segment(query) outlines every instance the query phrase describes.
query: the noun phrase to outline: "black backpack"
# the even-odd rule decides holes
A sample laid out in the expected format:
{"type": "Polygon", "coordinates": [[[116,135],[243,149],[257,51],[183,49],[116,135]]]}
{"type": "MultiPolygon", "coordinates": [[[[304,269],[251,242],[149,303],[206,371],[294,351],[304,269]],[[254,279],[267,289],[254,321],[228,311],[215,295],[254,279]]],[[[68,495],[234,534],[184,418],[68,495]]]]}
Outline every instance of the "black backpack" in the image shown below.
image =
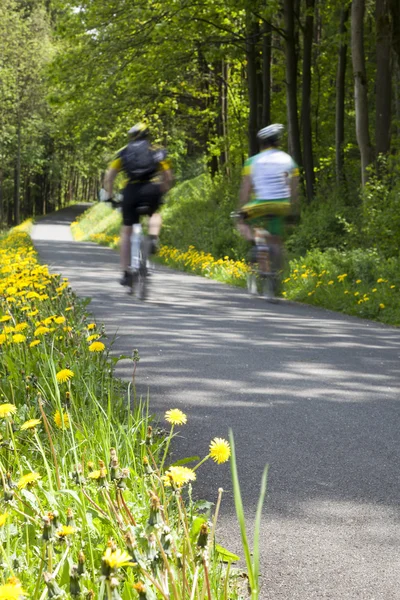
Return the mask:
{"type": "Polygon", "coordinates": [[[123,169],[130,179],[134,181],[145,181],[151,179],[158,169],[159,159],[156,152],[151,147],[147,140],[142,140],[138,141],[133,141],[128,144],[123,153],[123,169]]]}

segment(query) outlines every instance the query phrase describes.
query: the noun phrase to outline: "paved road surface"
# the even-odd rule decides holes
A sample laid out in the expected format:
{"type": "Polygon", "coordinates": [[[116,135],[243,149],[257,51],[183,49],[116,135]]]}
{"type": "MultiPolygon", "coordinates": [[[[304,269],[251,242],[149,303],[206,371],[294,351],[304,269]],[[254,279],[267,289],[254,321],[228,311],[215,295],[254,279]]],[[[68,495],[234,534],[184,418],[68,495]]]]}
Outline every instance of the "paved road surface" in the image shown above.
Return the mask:
{"type": "MultiPolygon", "coordinates": [[[[259,490],[259,483],[264,463],[270,463],[269,493],[262,526],[262,599],[281,600],[356,600],[400,599],[400,530],[399,515],[400,419],[399,330],[291,303],[267,306],[261,300],[248,298],[244,292],[195,276],[159,269],[152,279],[149,302],[143,304],[133,301],[117,283],[118,257],[113,251],[88,243],[72,242],[67,225],[82,208],[74,207],[43,219],[32,233],[42,261],[67,277],[79,295],[92,297],[91,309],[98,321],[104,322],[110,339],[115,335],[113,352],[128,354],[137,347],[141,356],[137,383],[142,394],[150,391],[152,411],[159,413],[176,406],[188,413],[188,423],[174,447],[175,458],[207,452],[209,440],[215,436],[227,437],[229,426],[234,430],[245,505],[251,526],[259,490]]],[[[220,485],[226,490],[219,530],[221,543],[241,554],[232,498],[229,467],[209,464],[200,470],[197,493],[213,501],[220,485]]],[[[119,376],[130,377],[126,363],[120,363],[119,376]]]]}

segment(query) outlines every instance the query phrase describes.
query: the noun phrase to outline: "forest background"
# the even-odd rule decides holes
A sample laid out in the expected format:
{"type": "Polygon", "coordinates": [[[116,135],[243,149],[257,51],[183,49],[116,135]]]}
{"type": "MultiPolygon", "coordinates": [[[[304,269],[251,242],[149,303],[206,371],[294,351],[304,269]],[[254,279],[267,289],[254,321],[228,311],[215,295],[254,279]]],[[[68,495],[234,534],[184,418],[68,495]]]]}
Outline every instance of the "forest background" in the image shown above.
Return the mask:
{"type": "Polygon", "coordinates": [[[302,219],[286,241],[292,256],[334,247],[339,251],[368,248],[384,259],[398,256],[400,236],[400,3],[396,0],[355,0],[351,3],[338,0],[273,0],[269,2],[237,0],[3,0],[0,7],[0,220],[3,228],[30,216],[40,215],[79,200],[95,200],[107,162],[125,142],[127,129],[138,120],[147,120],[152,129],[154,142],[167,146],[177,182],[166,207],[163,242],[185,250],[190,244],[217,257],[243,258],[244,248],[229,219],[230,211],[236,206],[241,167],[246,157],[257,152],[256,130],[272,121],[286,125],[284,146],[300,166],[302,179],[302,219]]]}

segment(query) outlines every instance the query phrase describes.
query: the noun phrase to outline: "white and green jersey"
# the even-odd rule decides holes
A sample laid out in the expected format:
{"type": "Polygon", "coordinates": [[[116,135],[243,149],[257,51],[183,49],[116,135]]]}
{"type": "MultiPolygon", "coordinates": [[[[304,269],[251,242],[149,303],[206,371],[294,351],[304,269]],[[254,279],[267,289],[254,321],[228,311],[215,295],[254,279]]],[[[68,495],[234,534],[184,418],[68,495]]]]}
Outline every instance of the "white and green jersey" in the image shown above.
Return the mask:
{"type": "Polygon", "coordinates": [[[243,175],[250,175],[252,183],[252,187],[255,200],[273,200],[290,199],[291,195],[290,182],[290,178],[294,175],[298,175],[298,168],[291,156],[281,150],[274,148],[268,148],[260,153],[247,159],[243,168],[243,175]]]}

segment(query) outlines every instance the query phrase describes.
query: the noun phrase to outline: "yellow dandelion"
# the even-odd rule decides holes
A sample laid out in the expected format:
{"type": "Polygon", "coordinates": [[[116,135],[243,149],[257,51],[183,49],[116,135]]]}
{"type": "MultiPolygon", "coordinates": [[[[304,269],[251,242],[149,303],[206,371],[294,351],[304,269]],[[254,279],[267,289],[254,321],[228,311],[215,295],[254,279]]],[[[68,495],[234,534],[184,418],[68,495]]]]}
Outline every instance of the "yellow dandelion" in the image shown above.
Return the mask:
{"type": "Polygon", "coordinates": [[[0,335],[0,345],[4,344],[6,342],[7,338],[7,336],[3,333],[1,334],[0,335]]]}
{"type": "Polygon", "coordinates": [[[96,324],[95,323],[91,323],[87,325],[87,329],[90,330],[92,330],[96,328],[96,324]]]}
{"type": "Polygon", "coordinates": [[[105,345],[101,342],[96,341],[92,343],[91,343],[89,347],[89,351],[92,352],[101,352],[105,349],[105,345]]]}
{"type": "Polygon", "coordinates": [[[66,413],[62,412],[61,414],[59,410],[57,410],[53,418],[55,424],[59,429],[68,428],[70,423],[69,419],[69,415],[66,413]]]}
{"type": "Polygon", "coordinates": [[[344,280],[347,276],[347,275],[345,272],[344,274],[338,275],[337,278],[339,282],[343,282],[344,280]]]}
{"type": "Polygon", "coordinates": [[[36,472],[32,472],[22,476],[18,482],[17,485],[20,490],[33,485],[40,479],[41,479],[41,475],[36,472]]]}
{"type": "Polygon", "coordinates": [[[54,322],[58,324],[63,324],[65,321],[66,320],[64,316],[59,316],[54,319],[54,322]]]}
{"type": "Polygon", "coordinates": [[[107,565],[112,569],[116,569],[125,566],[132,566],[136,564],[132,560],[131,556],[126,552],[119,549],[114,550],[111,548],[107,548],[105,553],[102,558],[103,562],[107,565]]]}
{"type": "Polygon", "coordinates": [[[180,466],[171,466],[163,477],[164,482],[167,486],[173,483],[176,487],[180,488],[188,482],[196,480],[196,473],[191,469],[186,467],[180,466]]]}
{"type": "Polygon", "coordinates": [[[373,293],[377,292],[377,288],[375,288],[373,289],[372,290],[373,293]]]}
{"type": "Polygon", "coordinates": [[[68,307],[64,310],[69,311],[73,310],[73,309],[72,305],[71,307],[68,307]]]}
{"type": "Polygon", "coordinates": [[[30,347],[32,348],[36,346],[41,343],[40,340],[34,340],[30,343],[30,347]]]}
{"type": "Polygon", "coordinates": [[[0,600],[18,600],[23,597],[27,595],[23,589],[18,579],[14,577],[11,577],[6,584],[0,585],[0,600]]]}
{"type": "Polygon", "coordinates": [[[357,281],[356,279],[356,284],[358,284],[362,282],[361,278],[360,280],[359,278],[357,281]]]}
{"type": "Polygon", "coordinates": [[[18,332],[24,331],[28,326],[28,324],[26,323],[20,323],[15,326],[15,331],[18,332]]]}
{"type": "Polygon", "coordinates": [[[64,525],[56,532],[56,533],[59,538],[64,538],[70,535],[72,535],[76,532],[76,528],[72,526],[64,525]]]}
{"type": "Polygon", "coordinates": [[[10,416],[16,412],[17,410],[16,406],[10,403],[0,404],[0,418],[4,418],[10,416]]]}
{"type": "Polygon", "coordinates": [[[13,334],[12,341],[15,343],[22,343],[26,341],[26,336],[22,334],[15,334],[14,336],[13,334]]]}
{"type": "Polygon", "coordinates": [[[224,439],[220,438],[215,438],[211,441],[209,450],[211,457],[216,463],[221,464],[225,462],[230,458],[231,452],[229,442],[224,439]]]}
{"type": "Polygon", "coordinates": [[[381,283],[385,281],[383,278],[379,278],[378,280],[377,278],[377,283],[381,283]]]}
{"type": "Polygon", "coordinates": [[[0,527],[3,527],[5,525],[8,515],[8,514],[6,511],[5,513],[0,515],[0,527]]]}
{"type": "Polygon", "coordinates": [[[41,420],[39,419],[30,419],[22,424],[20,429],[23,431],[35,428],[37,426],[41,423],[41,420]]]}
{"type": "Polygon", "coordinates": [[[187,416],[181,410],[177,409],[171,409],[165,412],[165,420],[174,425],[182,425],[187,423],[187,416]]]}
{"type": "Polygon", "coordinates": [[[49,332],[51,330],[47,327],[43,326],[40,326],[35,330],[34,335],[37,336],[43,335],[49,332]]]}
{"type": "Polygon", "coordinates": [[[390,289],[393,289],[397,286],[393,285],[392,285],[391,284],[390,289]]]}
{"type": "Polygon", "coordinates": [[[88,475],[89,478],[92,479],[96,480],[102,478],[104,478],[107,474],[107,469],[103,468],[102,469],[96,470],[91,471],[88,475]]]}
{"type": "Polygon", "coordinates": [[[384,309],[385,308],[385,304],[381,303],[380,303],[379,307],[380,309],[384,309]]]}
{"type": "Polygon", "coordinates": [[[355,292],[354,295],[354,296],[358,296],[359,294],[359,292],[355,292]]]}
{"type": "Polygon", "coordinates": [[[330,285],[334,284],[334,281],[332,280],[331,279],[328,283],[328,285],[330,285]]]}
{"type": "Polygon", "coordinates": [[[9,315],[3,315],[0,319],[0,323],[6,322],[12,319],[13,318],[9,315]]]}
{"type": "Polygon", "coordinates": [[[58,383],[64,383],[68,381],[74,377],[74,373],[72,370],[68,369],[63,369],[56,373],[56,378],[58,383]]]}
{"type": "Polygon", "coordinates": [[[93,334],[91,335],[86,338],[87,342],[92,342],[93,340],[97,340],[100,336],[100,334],[93,334]]]}

